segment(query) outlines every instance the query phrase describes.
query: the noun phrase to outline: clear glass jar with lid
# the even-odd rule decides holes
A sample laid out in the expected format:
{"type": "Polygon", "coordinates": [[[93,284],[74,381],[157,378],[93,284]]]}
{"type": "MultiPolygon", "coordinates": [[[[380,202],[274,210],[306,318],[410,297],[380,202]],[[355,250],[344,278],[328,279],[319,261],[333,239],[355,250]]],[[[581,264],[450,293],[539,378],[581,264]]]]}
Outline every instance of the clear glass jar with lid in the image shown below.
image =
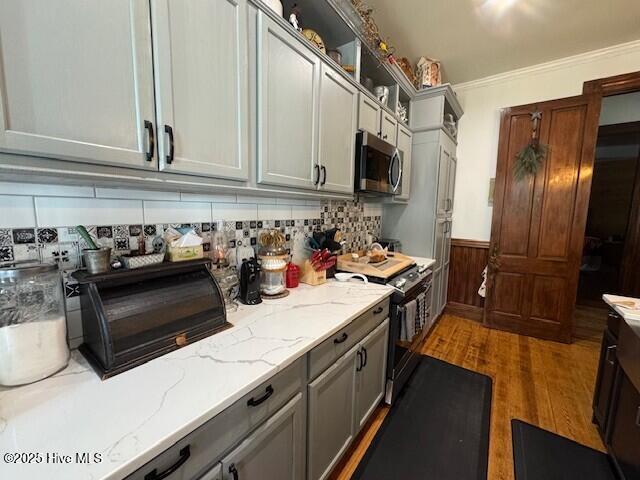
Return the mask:
{"type": "Polygon", "coordinates": [[[0,385],[13,386],[34,382],[45,378],[65,368],[69,360],[69,351],[67,340],[66,318],[61,277],[57,265],[34,262],[18,262],[0,265],[0,385]]]}

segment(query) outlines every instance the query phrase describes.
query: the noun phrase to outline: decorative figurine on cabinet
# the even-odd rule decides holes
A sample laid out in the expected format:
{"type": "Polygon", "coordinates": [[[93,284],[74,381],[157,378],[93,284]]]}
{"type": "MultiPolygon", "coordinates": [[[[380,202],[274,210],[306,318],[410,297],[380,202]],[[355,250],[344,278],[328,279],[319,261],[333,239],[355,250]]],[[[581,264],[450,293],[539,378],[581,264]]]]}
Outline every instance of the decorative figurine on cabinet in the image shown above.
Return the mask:
{"type": "Polygon", "coordinates": [[[294,4],[291,9],[291,11],[289,17],[289,22],[297,31],[302,32],[302,28],[299,25],[299,19],[301,11],[297,4],[294,4]]]}

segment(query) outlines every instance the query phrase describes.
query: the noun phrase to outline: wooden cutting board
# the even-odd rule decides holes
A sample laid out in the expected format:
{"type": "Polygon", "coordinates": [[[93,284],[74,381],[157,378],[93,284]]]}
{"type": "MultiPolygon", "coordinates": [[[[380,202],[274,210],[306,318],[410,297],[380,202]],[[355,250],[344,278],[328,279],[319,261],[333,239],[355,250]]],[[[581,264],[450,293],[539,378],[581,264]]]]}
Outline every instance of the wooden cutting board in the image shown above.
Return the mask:
{"type": "Polygon", "coordinates": [[[415,262],[411,257],[398,253],[394,253],[393,256],[389,255],[385,261],[377,263],[361,263],[352,260],[351,254],[340,255],[337,260],[337,270],[352,273],[358,273],[374,277],[385,279],[389,278],[398,273],[415,264],[415,262]]]}

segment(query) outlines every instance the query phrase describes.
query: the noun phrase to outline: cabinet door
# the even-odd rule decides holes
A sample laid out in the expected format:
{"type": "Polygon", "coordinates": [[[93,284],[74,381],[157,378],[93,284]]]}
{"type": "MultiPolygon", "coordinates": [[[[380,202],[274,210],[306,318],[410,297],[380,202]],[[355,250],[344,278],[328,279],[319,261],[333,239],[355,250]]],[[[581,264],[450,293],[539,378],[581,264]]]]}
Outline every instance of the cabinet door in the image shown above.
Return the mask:
{"type": "Polygon", "coordinates": [[[224,480],[297,480],[304,477],[305,444],[304,433],[304,411],[301,393],[298,393],[291,401],[269,419],[222,460],[222,472],[224,480]]]}
{"type": "Polygon", "coordinates": [[[445,263],[444,259],[445,239],[446,235],[445,231],[447,227],[447,219],[440,218],[436,219],[435,234],[434,250],[433,254],[436,261],[434,268],[439,268],[445,263]]]}
{"type": "Polygon", "coordinates": [[[160,168],[167,171],[241,180],[248,179],[248,106],[246,31],[246,0],[191,0],[187,2],[171,2],[167,0],[151,0],[152,9],[160,168]],[[171,152],[170,138],[173,134],[173,158],[171,152]]]}
{"type": "Polygon", "coordinates": [[[449,170],[451,163],[451,154],[445,147],[441,146],[440,151],[438,173],[437,202],[437,215],[443,216],[448,214],[449,209],[449,198],[448,194],[449,182],[449,170]]]}
{"type": "Polygon", "coordinates": [[[443,311],[446,306],[448,293],[449,266],[448,262],[447,264],[442,267],[440,280],[441,284],[439,289],[440,297],[438,304],[439,309],[435,312],[439,315],[443,311]]]}
{"type": "Polygon", "coordinates": [[[397,129],[398,125],[396,119],[390,114],[383,110],[382,112],[381,131],[381,138],[385,141],[395,146],[397,139],[397,129]]]}
{"type": "Polygon", "coordinates": [[[402,193],[396,196],[395,199],[402,200],[407,200],[410,198],[411,180],[412,152],[412,135],[411,131],[401,125],[398,125],[397,138],[397,147],[402,152],[403,164],[402,193]]]}
{"type": "Polygon", "coordinates": [[[455,182],[457,163],[457,159],[451,155],[448,172],[447,181],[447,214],[451,215],[453,211],[454,198],[455,190],[455,182]]]}
{"type": "Polygon", "coordinates": [[[359,95],[359,101],[358,128],[380,137],[381,115],[382,109],[377,103],[362,92],[359,95]]]}
{"type": "Polygon", "coordinates": [[[360,347],[359,345],[349,351],[308,386],[308,421],[308,479],[313,480],[326,478],[352,441],[354,434],[354,425],[356,353],[360,347]]]}
{"type": "Polygon", "coordinates": [[[314,171],[317,164],[317,142],[316,137],[317,105],[320,75],[320,60],[296,39],[261,12],[258,15],[258,126],[258,183],[315,189],[317,177],[314,171]]]}
{"type": "Polygon", "coordinates": [[[198,478],[198,480],[222,480],[222,467],[221,463],[217,463],[214,467],[205,473],[202,477],[198,478]]]}
{"type": "Polygon", "coordinates": [[[320,187],[324,190],[340,193],[353,193],[354,187],[355,137],[357,125],[358,90],[352,85],[329,67],[323,64],[321,70],[319,110],[319,144],[318,156],[321,169],[321,178],[320,187]]]}
{"type": "Polygon", "coordinates": [[[609,447],[624,478],[629,479],[640,479],[640,395],[624,372],[620,369],[620,378],[617,384],[618,391],[616,400],[614,400],[609,439],[609,447]]]}
{"type": "Polygon", "coordinates": [[[3,0],[0,4],[0,117],[0,150],[63,159],[157,169],[156,156],[151,148],[148,133],[154,126],[154,106],[149,5],[146,0],[67,0],[52,2],[33,0],[3,0]]]}
{"type": "Polygon", "coordinates": [[[434,271],[433,276],[432,289],[432,293],[431,310],[433,315],[434,321],[438,316],[441,309],[441,301],[442,279],[442,273],[443,269],[441,268],[434,271]]]}
{"type": "Polygon", "coordinates": [[[447,219],[445,223],[444,235],[443,244],[443,249],[442,260],[444,265],[449,265],[451,246],[451,239],[452,223],[451,219],[447,219]]]}
{"type": "Polygon", "coordinates": [[[607,329],[603,337],[596,383],[593,402],[593,410],[594,418],[600,427],[601,434],[605,434],[607,430],[607,419],[612,396],[614,381],[618,365],[616,352],[617,346],[617,341],[607,329]]]}
{"type": "Polygon", "coordinates": [[[361,360],[360,365],[357,365],[356,386],[355,432],[359,432],[373,412],[383,399],[386,381],[386,367],[389,325],[389,320],[387,319],[365,338],[360,344],[361,360]]]}

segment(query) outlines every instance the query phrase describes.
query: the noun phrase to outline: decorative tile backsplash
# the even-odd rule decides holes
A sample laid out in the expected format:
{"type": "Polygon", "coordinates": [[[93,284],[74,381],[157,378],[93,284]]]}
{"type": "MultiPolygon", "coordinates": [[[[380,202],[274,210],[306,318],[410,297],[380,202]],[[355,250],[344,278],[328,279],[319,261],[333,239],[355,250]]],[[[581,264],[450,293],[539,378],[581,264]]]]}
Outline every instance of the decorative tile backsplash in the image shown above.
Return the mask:
{"type": "MultiPolygon", "coordinates": [[[[77,187],[61,187],[60,197],[38,196],[38,189],[45,186],[24,184],[24,195],[1,195],[6,184],[0,183],[0,262],[28,260],[53,261],[59,265],[63,273],[70,343],[74,347],[80,343],[82,334],[79,307],[79,289],[69,274],[82,266],[81,250],[87,246],[74,228],[76,224],[83,223],[99,245],[112,247],[114,256],[135,253],[143,241],[147,251],[152,250],[151,241],[169,227],[191,227],[203,237],[205,254],[209,251],[213,234],[218,231],[225,232],[230,248],[242,245],[256,246],[260,230],[270,228],[280,228],[288,242],[299,231],[309,232],[337,227],[342,231],[346,242],[345,252],[364,248],[368,232],[375,237],[380,237],[382,207],[378,204],[339,200],[312,201],[224,195],[225,196],[156,192],[157,199],[147,200],[149,192],[142,191],[77,187]],[[96,197],[72,198],[77,189],[78,197],[93,192],[96,197]],[[11,208],[14,204],[20,206],[20,213],[11,208]],[[108,194],[110,198],[95,198],[101,194],[108,194]],[[30,202],[34,211],[28,211],[30,202]],[[162,220],[177,220],[166,223],[162,220]]],[[[46,186],[46,195],[51,195],[52,187],[46,186]]]]}

